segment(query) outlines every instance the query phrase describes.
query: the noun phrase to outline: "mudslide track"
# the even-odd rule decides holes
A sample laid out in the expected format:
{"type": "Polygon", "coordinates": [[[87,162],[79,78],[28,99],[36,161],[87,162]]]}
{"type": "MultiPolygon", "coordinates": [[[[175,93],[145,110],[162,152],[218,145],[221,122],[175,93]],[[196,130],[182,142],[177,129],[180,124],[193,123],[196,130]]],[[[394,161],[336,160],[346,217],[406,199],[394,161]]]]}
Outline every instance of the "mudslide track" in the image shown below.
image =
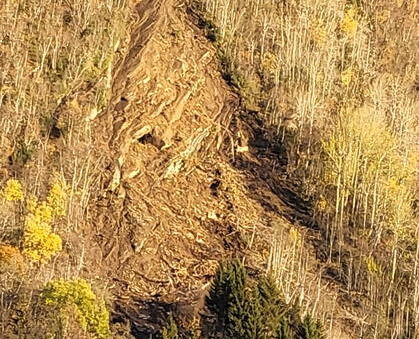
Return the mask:
{"type": "Polygon", "coordinates": [[[165,15],[167,12],[162,8],[165,6],[167,7],[171,5],[169,0],[142,0],[137,5],[135,9],[138,17],[134,25],[131,35],[130,43],[128,48],[128,52],[117,67],[113,81],[112,88],[113,95],[109,109],[111,111],[115,110],[115,107],[121,99],[121,97],[129,84],[129,80],[131,75],[139,65],[141,60],[142,55],[153,34],[158,26],[165,22],[165,15]]]}
{"type": "MultiPolygon", "coordinates": [[[[109,283],[113,301],[112,323],[129,323],[131,334],[137,338],[147,338],[157,333],[168,312],[173,312],[188,322],[193,322],[202,306],[207,287],[220,260],[236,256],[245,256],[249,266],[256,272],[265,270],[265,255],[273,236],[273,225],[284,225],[286,230],[293,224],[306,225],[307,231],[315,232],[306,203],[297,197],[281,178],[285,170],[278,167],[277,162],[283,160],[283,152],[273,138],[265,139],[262,127],[240,114],[239,99],[222,78],[216,51],[175,0],[141,0],[135,8],[136,20],[132,25],[129,42],[125,44],[124,55],[114,69],[111,84],[112,96],[106,111],[94,121],[99,124],[93,134],[96,138],[98,152],[97,173],[99,187],[96,199],[92,199],[90,222],[95,231],[92,253],[98,270],[109,283]],[[238,145],[249,146],[248,152],[231,157],[238,145]]],[[[323,309],[331,309],[326,301],[323,309]]]]}
{"type": "MultiPolygon", "coordinates": [[[[136,72],[142,67],[143,57],[153,36],[158,29],[167,25],[167,19],[172,9],[172,0],[141,0],[135,7],[135,14],[136,18],[132,25],[129,41],[125,54],[115,67],[112,78],[111,91],[111,98],[107,108],[100,117],[99,127],[102,138],[101,144],[103,149],[106,149],[107,165],[106,164],[107,172],[102,174],[102,181],[107,183],[104,185],[113,192],[120,188],[121,176],[121,168],[125,158],[124,144],[130,143],[128,130],[132,126],[132,122],[135,118],[129,115],[126,108],[130,103],[127,94],[133,84],[133,79],[136,72]]],[[[118,195],[124,195],[124,193],[119,192],[118,195]]]]}

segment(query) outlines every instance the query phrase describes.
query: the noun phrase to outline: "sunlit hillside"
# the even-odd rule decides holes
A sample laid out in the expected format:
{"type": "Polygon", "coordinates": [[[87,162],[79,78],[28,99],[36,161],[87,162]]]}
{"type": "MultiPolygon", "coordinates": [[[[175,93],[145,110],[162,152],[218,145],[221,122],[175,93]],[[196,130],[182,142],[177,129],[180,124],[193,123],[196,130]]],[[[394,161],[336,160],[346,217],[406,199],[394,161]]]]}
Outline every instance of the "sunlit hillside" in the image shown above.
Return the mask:
{"type": "Polygon", "coordinates": [[[416,44],[417,40],[417,2],[397,1],[220,1],[202,1],[200,9],[222,53],[229,79],[243,96],[245,108],[255,112],[264,119],[266,126],[277,130],[277,136],[286,144],[288,161],[287,173],[292,182],[299,183],[299,191],[311,200],[314,220],[322,230],[327,259],[336,264],[336,278],[342,281],[346,290],[367,295],[370,301],[365,307],[365,320],[375,326],[375,337],[401,338],[410,326],[417,322],[418,292],[417,272],[418,226],[416,217],[418,160],[418,121],[416,44]]]}
{"type": "Polygon", "coordinates": [[[183,0],[0,0],[0,338],[129,338],[346,339],[416,339],[419,328],[419,228],[418,217],[419,121],[417,44],[419,36],[417,0],[183,0]]]}

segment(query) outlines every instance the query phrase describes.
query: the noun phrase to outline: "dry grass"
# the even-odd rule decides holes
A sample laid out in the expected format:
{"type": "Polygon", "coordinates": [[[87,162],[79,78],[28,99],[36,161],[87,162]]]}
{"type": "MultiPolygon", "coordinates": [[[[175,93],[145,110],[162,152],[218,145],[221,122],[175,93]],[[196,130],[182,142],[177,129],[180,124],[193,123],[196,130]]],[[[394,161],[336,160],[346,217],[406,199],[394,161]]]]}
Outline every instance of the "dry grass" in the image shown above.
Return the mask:
{"type": "MultiPolygon", "coordinates": [[[[245,108],[263,113],[266,125],[274,127],[288,148],[288,174],[304,183],[303,193],[315,201],[315,217],[321,226],[329,249],[329,260],[340,264],[339,275],[349,291],[358,291],[369,297],[364,311],[371,314],[366,320],[376,337],[393,337],[412,336],[418,325],[418,231],[415,204],[417,200],[418,116],[415,48],[417,11],[416,2],[390,1],[359,1],[351,3],[344,1],[250,1],[202,0],[199,5],[222,53],[224,62],[228,63],[229,78],[245,98],[245,108]]],[[[280,285],[289,283],[279,275],[280,285]]],[[[359,330],[361,335],[368,326],[362,325],[359,330]]],[[[305,279],[303,274],[290,279],[305,279]]]]}

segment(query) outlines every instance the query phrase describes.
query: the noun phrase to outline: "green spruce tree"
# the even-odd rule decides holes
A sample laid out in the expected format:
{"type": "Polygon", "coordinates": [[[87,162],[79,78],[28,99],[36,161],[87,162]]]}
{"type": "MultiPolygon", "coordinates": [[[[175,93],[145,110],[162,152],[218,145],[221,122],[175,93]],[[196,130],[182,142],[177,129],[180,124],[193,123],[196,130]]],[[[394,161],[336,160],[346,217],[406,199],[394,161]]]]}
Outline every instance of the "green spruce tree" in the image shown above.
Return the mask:
{"type": "Polygon", "coordinates": [[[254,339],[261,339],[265,338],[265,329],[264,318],[263,299],[256,285],[246,291],[248,291],[247,300],[244,311],[243,315],[242,324],[244,331],[245,338],[254,339]]]}
{"type": "Polygon", "coordinates": [[[284,316],[279,322],[275,331],[275,336],[274,334],[273,338],[278,339],[293,339],[295,338],[294,333],[291,327],[290,327],[288,319],[284,316]]]}
{"type": "Polygon", "coordinates": [[[302,322],[299,327],[297,333],[297,339],[324,339],[326,338],[324,330],[320,322],[313,319],[311,316],[307,315],[302,322]]]}
{"type": "Polygon", "coordinates": [[[216,316],[217,332],[221,332],[228,338],[236,339],[246,338],[246,329],[247,325],[245,323],[249,316],[247,315],[248,309],[246,297],[246,286],[247,274],[240,260],[236,259],[230,262],[220,264],[219,268],[210,290],[209,295],[206,299],[206,304],[211,313],[216,316]]]}
{"type": "Polygon", "coordinates": [[[220,265],[206,300],[207,309],[215,316],[215,327],[210,338],[247,339],[324,339],[325,337],[321,324],[308,316],[301,320],[298,307],[286,304],[283,300],[274,280],[269,277],[263,277],[256,281],[249,279],[241,262],[237,259],[220,265]]]}
{"type": "Polygon", "coordinates": [[[280,325],[286,317],[288,312],[288,307],[282,299],[279,291],[275,282],[272,277],[263,277],[259,279],[257,286],[258,293],[260,296],[261,301],[260,301],[263,312],[262,317],[262,321],[264,325],[264,331],[265,335],[264,338],[272,338],[280,325]]]}

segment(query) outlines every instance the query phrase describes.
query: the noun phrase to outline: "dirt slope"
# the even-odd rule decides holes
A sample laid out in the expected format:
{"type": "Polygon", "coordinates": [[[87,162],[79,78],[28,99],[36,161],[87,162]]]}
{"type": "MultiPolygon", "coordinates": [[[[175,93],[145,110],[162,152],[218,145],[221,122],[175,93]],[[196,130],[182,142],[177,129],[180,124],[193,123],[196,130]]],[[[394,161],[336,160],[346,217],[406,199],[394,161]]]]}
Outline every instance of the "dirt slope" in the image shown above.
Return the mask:
{"type": "Polygon", "coordinates": [[[325,265],[318,260],[312,245],[320,238],[310,220],[307,204],[295,195],[283,175],[284,155],[281,145],[272,142],[272,138],[262,132],[256,117],[240,113],[239,99],[222,79],[215,49],[188,17],[183,3],[169,0],[142,0],[136,7],[137,16],[128,51],[115,72],[111,104],[105,113],[96,117],[92,133],[96,147],[96,177],[99,188],[89,207],[89,230],[84,230],[89,249],[85,256],[86,274],[100,277],[108,282],[114,303],[113,322],[129,321],[132,335],[140,339],[157,331],[165,312],[172,310],[187,323],[193,322],[202,304],[204,293],[220,259],[243,254],[251,274],[271,268],[284,284],[279,287],[292,299],[298,294],[304,311],[314,307],[322,317],[333,338],[350,338],[342,330],[346,324],[359,325],[361,320],[342,309],[344,293],[339,291],[339,283],[321,276],[325,265]]]}

